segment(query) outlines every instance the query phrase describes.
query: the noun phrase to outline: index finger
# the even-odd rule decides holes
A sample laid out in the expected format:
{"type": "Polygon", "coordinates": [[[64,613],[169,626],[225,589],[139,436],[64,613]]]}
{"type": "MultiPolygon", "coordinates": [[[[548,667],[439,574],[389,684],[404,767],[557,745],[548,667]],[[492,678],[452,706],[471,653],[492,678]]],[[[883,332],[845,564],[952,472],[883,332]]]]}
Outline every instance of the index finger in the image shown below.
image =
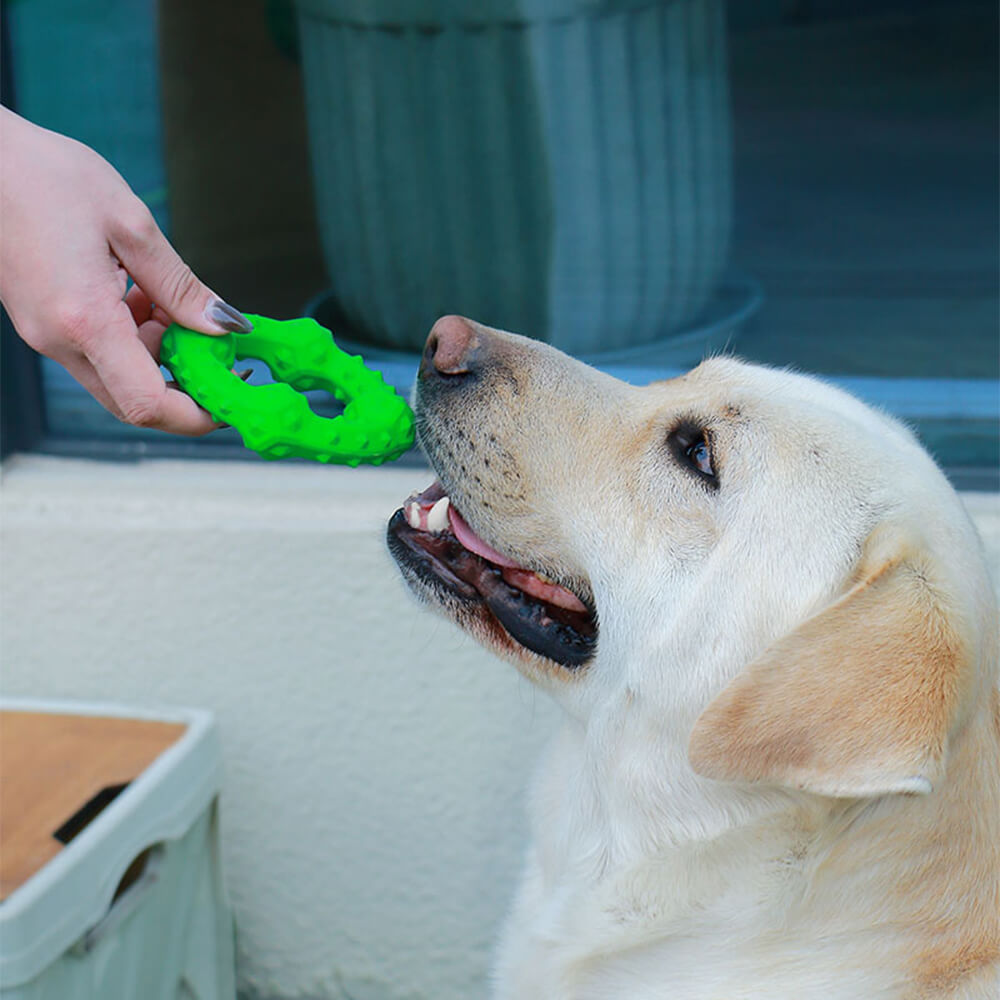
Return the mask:
{"type": "Polygon", "coordinates": [[[156,362],[139,338],[135,322],[125,302],[120,302],[101,336],[93,338],[87,345],[85,352],[111,398],[127,423],[141,427],[150,427],[176,434],[192,436],[203,435],[219,427],[210,414],[184,393],[167,385],[156,362]]]}

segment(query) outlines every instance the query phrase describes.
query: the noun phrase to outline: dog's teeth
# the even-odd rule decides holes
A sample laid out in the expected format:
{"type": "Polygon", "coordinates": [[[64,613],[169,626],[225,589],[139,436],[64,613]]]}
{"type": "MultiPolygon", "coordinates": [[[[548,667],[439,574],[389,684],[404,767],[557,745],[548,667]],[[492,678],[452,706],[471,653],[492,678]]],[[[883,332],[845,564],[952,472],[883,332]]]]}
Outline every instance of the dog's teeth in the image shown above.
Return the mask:
{"type": "Polygon", "coordinates": [[[417,530],[421,530],[421,510],[420,505],[416,502],[411,502],[406,505],[405,514],[407,521],[411,528],[417,530]]]}
{"type": "Polygon", "coordinates": [[[426,531],[433,533],[439,533],[445,531],[449,525],[448,510],[450,501],[448,497],[446,496],[439,499],[431,508],[427,515],[426,524],[426,531]]]}

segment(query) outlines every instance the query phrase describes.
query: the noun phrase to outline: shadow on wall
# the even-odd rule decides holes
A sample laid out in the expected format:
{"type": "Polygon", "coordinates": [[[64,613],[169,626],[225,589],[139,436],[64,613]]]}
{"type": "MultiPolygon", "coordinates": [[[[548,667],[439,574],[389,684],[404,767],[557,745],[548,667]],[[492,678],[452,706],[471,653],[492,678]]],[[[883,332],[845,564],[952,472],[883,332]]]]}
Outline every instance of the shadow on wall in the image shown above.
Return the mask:
{"type": "Polygon", "coordinates": [[[159,18],[163,121],[173,240],[179,251],[204,280],[243,310],[286,319],[301,315],[303,304],[323,286],[324,280],[307,153],[307,137],[301,77],[285,21],[275,13],[276,3],[205,3],[200,0],[160,0],[159,18]]]}

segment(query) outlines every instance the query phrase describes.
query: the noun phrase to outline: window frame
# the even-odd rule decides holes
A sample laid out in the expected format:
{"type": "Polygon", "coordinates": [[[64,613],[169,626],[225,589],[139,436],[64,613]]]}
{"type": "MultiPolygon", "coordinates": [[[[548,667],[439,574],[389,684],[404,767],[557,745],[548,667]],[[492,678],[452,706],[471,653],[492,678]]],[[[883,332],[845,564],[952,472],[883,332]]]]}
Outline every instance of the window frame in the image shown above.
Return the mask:
{"type": "MultiPolygon", "coordinates": [[[[71,437],[52,432],[46,423],[44,389],[39,358],[20,341],[4,315],[3,401],[4,405],[4,457],[14,449],[58,456],[128,462],[149,459],[171,459],[264,461],[236,441],[214,442],[208,438],[190,439],[165,434],[131,439],[103,439],[91,436],[71,437]]],[[[1000,380],[817,374],[820,379],[848,391],[870,405],[890,413],[914,428],[928,447],[924,432],[946,421],[990,422],[999,432],[1000,380]]],[[[958,490],[1000,492],[1000,465],[952,466],[941,463],[946,475],[958,490]]],[[[683,369],[606,363],[600,369],[620,379],[637,384],[683,375],[683,369]]],[[[391,385],[410,398],[417,360],[412,364],[390,361],[369,361],[369,366],[380,370],[391,385]]],[[[428,462],[416,447],[393,463],[397,466],[427,468],[428,462]]]]}

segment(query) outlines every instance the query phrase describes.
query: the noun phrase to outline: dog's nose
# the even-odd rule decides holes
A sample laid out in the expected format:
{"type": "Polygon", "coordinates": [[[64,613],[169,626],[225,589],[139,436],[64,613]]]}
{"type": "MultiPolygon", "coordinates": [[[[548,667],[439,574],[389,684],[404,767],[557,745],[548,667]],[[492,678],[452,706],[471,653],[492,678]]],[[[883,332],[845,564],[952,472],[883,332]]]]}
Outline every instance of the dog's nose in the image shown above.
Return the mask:
{"type": "Polygon", "coordinates": [[[436,320],[427,339],[420,369],[421,376],[458,376],[470,374],[474,370],[479,359],[481,342],[474,324],[461,316],[449,315],[436,320]]]}

